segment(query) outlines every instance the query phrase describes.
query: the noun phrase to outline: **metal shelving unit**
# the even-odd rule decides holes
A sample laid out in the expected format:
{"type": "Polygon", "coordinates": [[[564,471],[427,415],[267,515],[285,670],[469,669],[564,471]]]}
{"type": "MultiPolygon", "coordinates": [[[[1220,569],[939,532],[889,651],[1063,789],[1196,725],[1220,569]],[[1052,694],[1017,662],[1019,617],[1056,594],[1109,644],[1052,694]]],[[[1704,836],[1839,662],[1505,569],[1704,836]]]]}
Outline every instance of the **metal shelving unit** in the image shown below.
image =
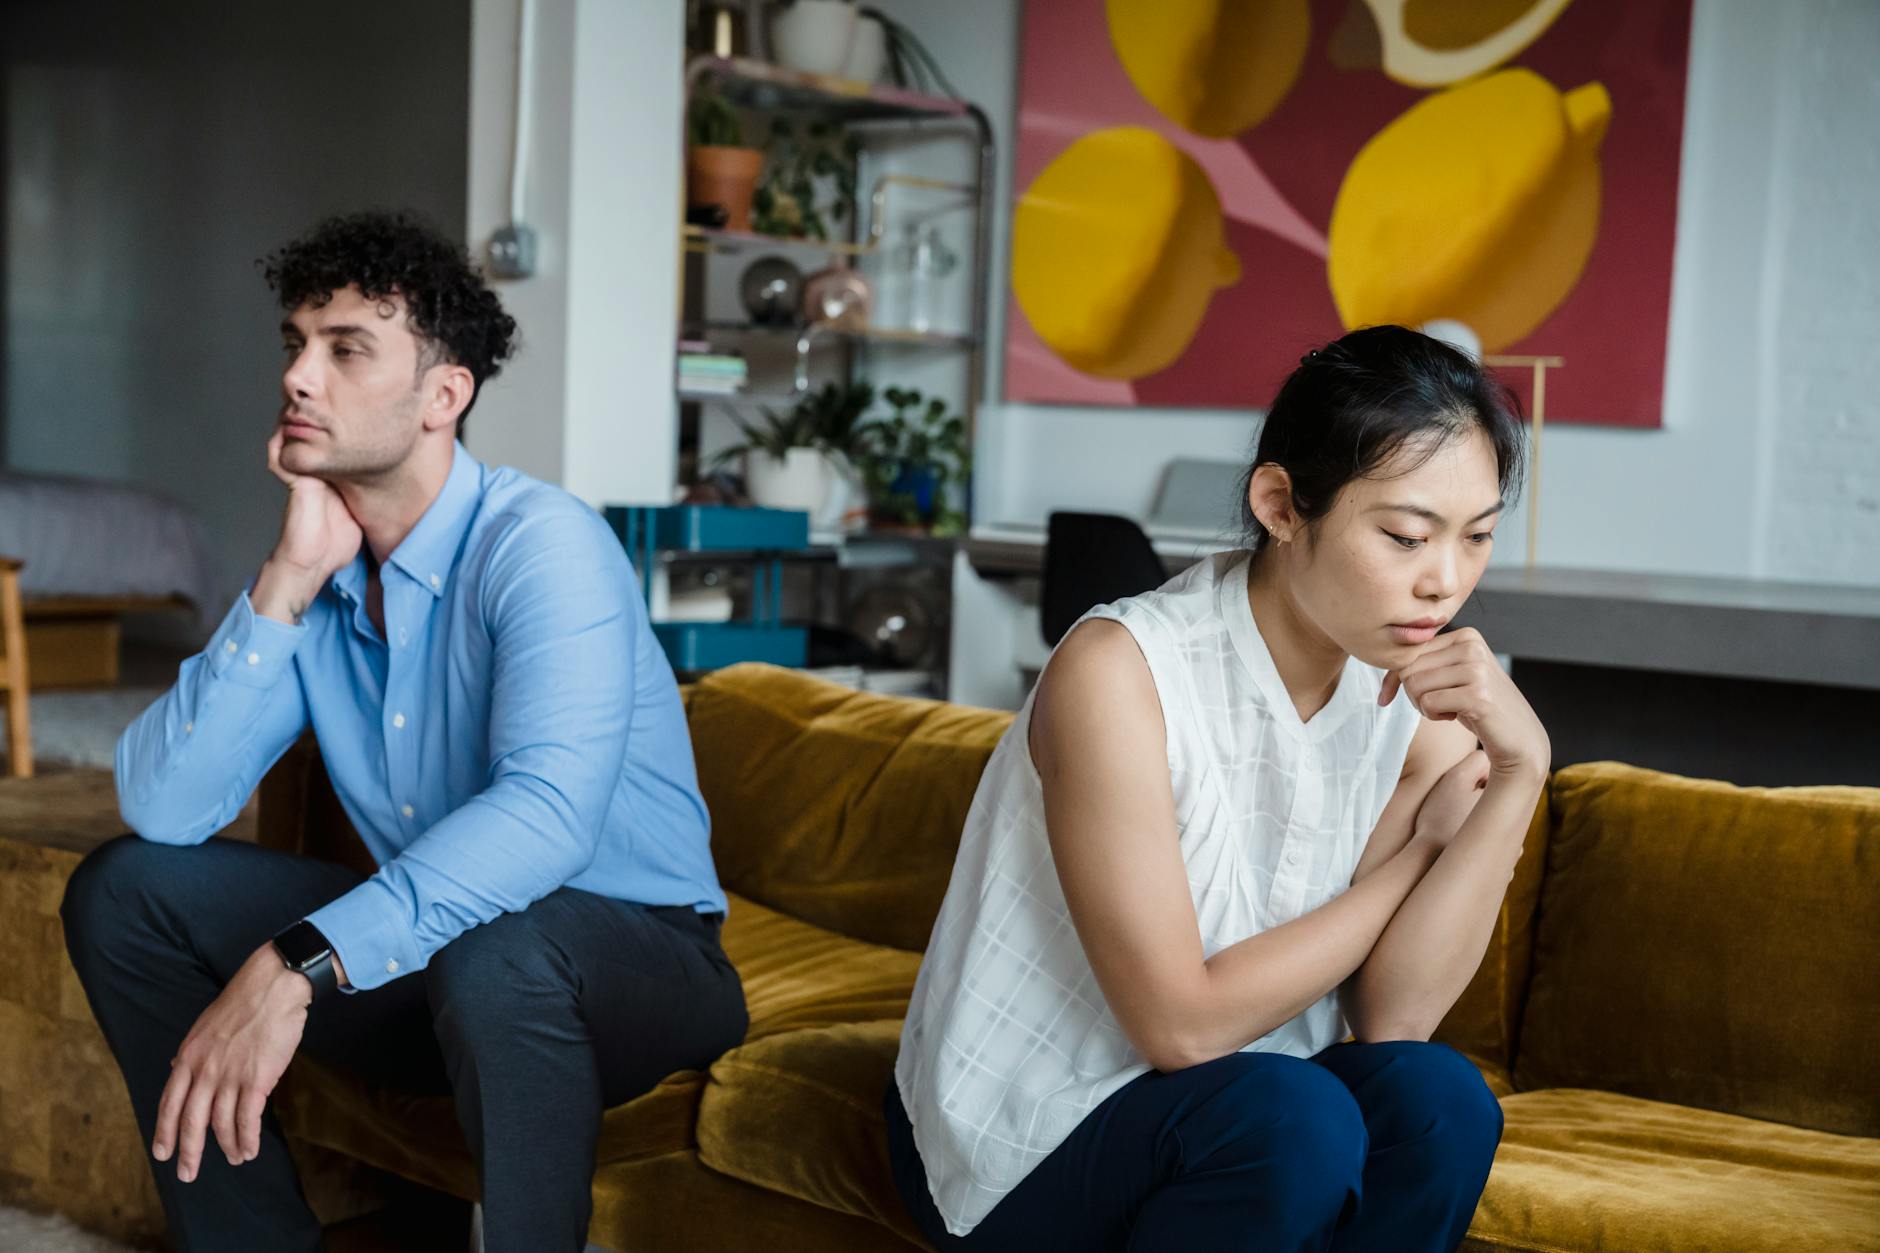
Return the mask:
{"type": "MultiPolygon", "coordinates": [[[[687,224],[682,230],[681,249],[705,259],[770,252],[812,256],[857,258],[880,251],[886,229],[889,196],[897,188],[969,192],[974,211],[973,252],[966,265],[970,273],[970,329],[964,334],[818,324],[784,327],[680,319],[679,338],[691,330],[740,335],[796,334],[796,364],[789,394],[678,392],[682,402],[705,404],[789,403],[810,389],[809,353],[819,339],[969,353],[968,379],[962,405],[970,441],[984,384],[994,150],[990,124],[983,112],[970,102],[826,76],[803,74],[755,59],[700,56],[690,62],[685,76],[688,101],[706,80],[735,107],[761,113],[806,115],[841,124],[899,123],[930,128],[952,125],[976,148],[976,181],[968,186],[907,175],[890,175],[876,181],[868,198],[867,226],[859,238],[822,240],[710,229],[687,224]]],[[[861,217],[860,204],[848,220],[853,233],[861,217]]]]}
{"type": "MultiPolygon", "coordinates": [[[[895,172],[874,180],[847,217],[848,238],[818,240],[685,226],[679,243],[686,259],[684,310],[675,328],[675,340],[700,339],[722,352],[726,340],[762,347],[778,373],[788,373],[788,390],[770,382],[757,390],[728,392],[675,389],[682,406],[681,430],[699,431],[706,409],[745,414],[754,406],[788,407],[826,379],[853,379],[856,348],[965,355],[965,383],[957,405],[967,424],[969,447],[985,382],[994,147],[987,117],[971,102],[792,71],[756,59],[701,56],[687,64],[686,99],[707,83],[735,107],[751,113],[812,118],[861,129],[864,151],[872,137],[956,135],[971,147],[971,182],[954,182],[895,172]],[[882,252],[899,196],[920,192],[959,195],[973,212],[970,255],[962,257],[969,289],[965,331],[913,330],[890,326],[813,323],[760,324],[707,316],[702,295],[709,269],[719,259],[777,254],[801,261],[853,261],[882,252]],[[838,367],[829,370],[829,349],[837,350],[838,367]]],[[[835,542],[855,553],[817,562],[813,552],[798,554],[799,562],[826,572],[814,575],[813,601],[818,620],[840,619],[851,578],[865,591],[883,577],[899,577],[888,567],[898,563],[919,579],[941,628],[933,681],[944,695],[950,616],[951,541],[899,536],[863,536],[835,542]]],[[[972,494],[969,479],[965,505],[970,519],[972,494]]]]}

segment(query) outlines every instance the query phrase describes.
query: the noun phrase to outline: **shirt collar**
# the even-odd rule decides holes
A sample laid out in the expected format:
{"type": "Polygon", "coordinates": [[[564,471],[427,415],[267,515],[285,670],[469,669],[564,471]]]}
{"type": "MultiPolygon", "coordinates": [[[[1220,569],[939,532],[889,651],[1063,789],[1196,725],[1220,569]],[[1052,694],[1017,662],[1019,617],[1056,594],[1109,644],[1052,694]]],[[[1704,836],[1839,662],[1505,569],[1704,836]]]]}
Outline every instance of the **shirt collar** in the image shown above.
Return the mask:
{"type": "Polygon", "coordinates": [[[454,442],[451,470],[441,491],[398,547],[390,554],[387,564],[396,566],[437,597],[441,597],[482,494],[482,467],[460,442],[454,442]]]}

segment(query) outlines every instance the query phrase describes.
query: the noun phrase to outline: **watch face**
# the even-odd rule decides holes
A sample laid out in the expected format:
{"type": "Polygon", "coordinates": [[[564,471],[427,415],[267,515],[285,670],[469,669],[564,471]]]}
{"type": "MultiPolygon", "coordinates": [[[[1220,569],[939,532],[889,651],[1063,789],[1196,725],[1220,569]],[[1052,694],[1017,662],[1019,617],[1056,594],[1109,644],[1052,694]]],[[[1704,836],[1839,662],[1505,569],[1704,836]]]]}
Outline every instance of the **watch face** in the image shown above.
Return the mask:
{"type": "Polygon", "coordinates": [[[329,956],[332,950],[325,938],[310,922],[302,921],[288,928],[275,938],[274,943],[288,965],[298,970],[306,968],[329,956]]]}

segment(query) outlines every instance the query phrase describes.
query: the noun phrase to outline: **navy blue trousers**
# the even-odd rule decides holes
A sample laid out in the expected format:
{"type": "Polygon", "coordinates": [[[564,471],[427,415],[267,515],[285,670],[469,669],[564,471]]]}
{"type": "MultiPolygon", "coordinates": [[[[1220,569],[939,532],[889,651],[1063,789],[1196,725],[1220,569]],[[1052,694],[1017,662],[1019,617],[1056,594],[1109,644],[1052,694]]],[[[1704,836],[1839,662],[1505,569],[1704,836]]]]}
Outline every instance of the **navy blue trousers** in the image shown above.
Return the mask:
{"type": "Polygon", "coordinates": [[[1165,1250],[1254,1253],[1333,1250],[1337,1253],[1450,1253],[1461,1243],[1485,1184],[1502,1129],[1502,1110],[1474,1065],[1448,1046],[1416,1041],[1335,1044],[1309,1060],[1266,1052],[1238,1053],[1177,1072],[1143,1074],[1102,1103],[965,1237],[950,1236],[934,1206],[903,1105],[892,1083],[886,1099],[890,1155],[898,1188],[917,1226],[939,1250],[1016,1251],[1045,1247],[1154,1253],[1165,1250]]]}
{"type": "MultiPolygon", "coordinates": [[[[300,1051],[372,1083],[416,1094],[450,1094],[478,1167],[484,1205],[484,1248],[492,1253],[580,1250],[586,1242],[596,1148],[604,1108],[642,1094],[676,1069],[703,1068],[743,1038],[747,1018],[739,978],[719,945],[717,921],[683,907],[653,908],[564,887],[527,907],[468,930],[434,956],[427,968],[370,991],[332,997],[311,1008],[300,1051]]],[[[127,1085],[146,1145],[172,1058],[193,1023],[247,958],[275,932],[353,887],[360,876],[337,865],[225,839],[176,848],[126,836],[100,846],[74,871],[61,909],[68,951],[127,1085]]],[[[151,1163],[174,1243],[183,1253],[311,1253],[321,1247],[321,1230],[303,1198],[279,1125],[267,1115],[258,1158],[234,1167],[209,1136],[196,1181],[180,1184],[173,1163],[151,1163]]]]}

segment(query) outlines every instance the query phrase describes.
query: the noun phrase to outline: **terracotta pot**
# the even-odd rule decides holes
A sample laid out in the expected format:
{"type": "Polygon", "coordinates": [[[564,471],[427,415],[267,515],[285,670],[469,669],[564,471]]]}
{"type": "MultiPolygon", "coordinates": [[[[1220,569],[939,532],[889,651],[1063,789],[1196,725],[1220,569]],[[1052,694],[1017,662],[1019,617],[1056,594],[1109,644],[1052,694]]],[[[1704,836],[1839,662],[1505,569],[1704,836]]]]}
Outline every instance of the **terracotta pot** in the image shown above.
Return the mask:
{"type": "Polygon", "coordinates": [[[727,213],[727,230],[749,231],[752,199],[763,167],[763,153],[760,149],[711,146],[696,146],[690,149],[688,160],[688,205],[718,205],[727,213]]]}

